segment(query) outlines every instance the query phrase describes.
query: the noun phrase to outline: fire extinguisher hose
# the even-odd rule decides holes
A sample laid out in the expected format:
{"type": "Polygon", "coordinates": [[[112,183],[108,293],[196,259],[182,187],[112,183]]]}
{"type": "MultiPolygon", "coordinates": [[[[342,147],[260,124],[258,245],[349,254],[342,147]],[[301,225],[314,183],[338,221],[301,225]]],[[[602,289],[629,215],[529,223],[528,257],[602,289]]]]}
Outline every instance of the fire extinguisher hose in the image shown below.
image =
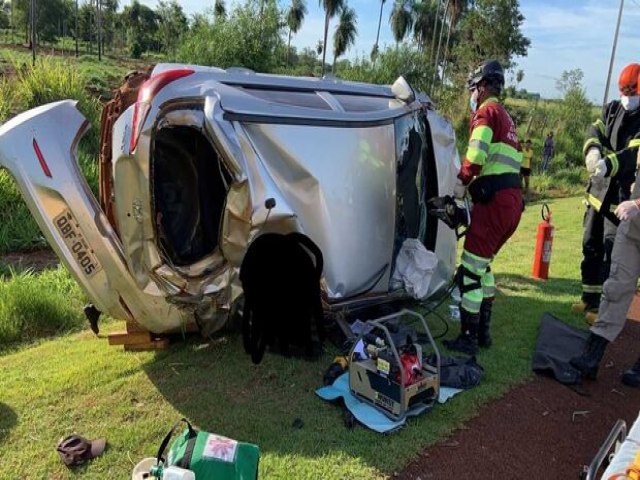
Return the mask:
{"type": "Polygon", "coordinates": [[[544,221],[549,222],[551,218],[551,213],[549,207],[547,203],[543,203],[541,209],[541,216],[544,221]]]}

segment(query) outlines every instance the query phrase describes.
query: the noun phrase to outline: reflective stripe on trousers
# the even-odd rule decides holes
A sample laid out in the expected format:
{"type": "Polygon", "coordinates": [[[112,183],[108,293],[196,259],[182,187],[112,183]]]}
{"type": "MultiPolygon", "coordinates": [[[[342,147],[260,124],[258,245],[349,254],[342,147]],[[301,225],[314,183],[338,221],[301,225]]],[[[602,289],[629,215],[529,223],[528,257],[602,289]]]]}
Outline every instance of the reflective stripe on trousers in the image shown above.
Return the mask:
{"type": "Polygon", "coordinates": [[[489,266],[491,259],[478,256],[464,250],[462,254],[462,260],[463,272],[461,293],[462,293],[461,307],[470,313],[478,313],[483,299],[495,296],[495,278],[489,266]]]}

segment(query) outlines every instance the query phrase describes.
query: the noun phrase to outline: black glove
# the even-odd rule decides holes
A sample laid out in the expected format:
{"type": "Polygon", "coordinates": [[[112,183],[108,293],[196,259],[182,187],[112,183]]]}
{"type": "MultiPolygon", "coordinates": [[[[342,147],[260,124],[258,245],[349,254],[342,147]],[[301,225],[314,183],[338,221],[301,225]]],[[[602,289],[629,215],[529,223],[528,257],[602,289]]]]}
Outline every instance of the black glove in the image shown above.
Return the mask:
{"type": "Polygon", "coordinates": [[[456,229],[460,226],[468,226],[466,211],[464,208],[458,206],[453,197],[447,195],[443,197],[433,197],[427,201],[427,209],[428,213],[437,217],[452,229],[456,229]]]}

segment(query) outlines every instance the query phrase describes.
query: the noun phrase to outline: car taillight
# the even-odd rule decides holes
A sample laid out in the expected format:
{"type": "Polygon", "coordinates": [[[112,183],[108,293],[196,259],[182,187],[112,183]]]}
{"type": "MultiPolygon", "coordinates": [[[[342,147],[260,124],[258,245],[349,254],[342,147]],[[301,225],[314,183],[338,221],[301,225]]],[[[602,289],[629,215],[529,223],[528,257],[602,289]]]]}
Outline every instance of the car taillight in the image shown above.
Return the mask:
{"type": "Polygon", "coordinates": [[[192,74],[195,70],[182,68],[178,69],[168,70],[155,75],[146,80],[139,90],[137,100],[134,108],[129,150],[130,153],[134,151],[138,142],[142,127],[150,110],[151,102],[161,89],[170,83],[174,81],[192,74]]]}
{"type": "Polygon", "coordinates": [[[36,139],[33,137],[32,145],[39,162],[44,173],[47,177],[52,178],[52,175],[49,168],[47,163],[36,139]]]}

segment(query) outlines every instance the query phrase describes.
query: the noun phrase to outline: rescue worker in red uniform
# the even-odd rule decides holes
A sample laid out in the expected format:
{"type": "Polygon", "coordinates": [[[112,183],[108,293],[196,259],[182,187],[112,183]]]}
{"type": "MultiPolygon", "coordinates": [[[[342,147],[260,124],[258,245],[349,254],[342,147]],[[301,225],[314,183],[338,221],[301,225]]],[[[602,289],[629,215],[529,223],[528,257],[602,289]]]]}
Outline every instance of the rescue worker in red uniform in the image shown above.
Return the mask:
{"type": "Polygon", "coordinates": [[[448,349],[472,355],[477,354],[479,346],[486,347],[491,346],[490,328],[492,305],[495,294],[495,279],[490,267],[491,262],[500,249],[515,231],[519,223],[524,206],[519,175],[522,161],[521,147],[517,137],[514,122],[497,98],[504,87],[504,72],[497,60],[488,60],[481,64],[468,78],[468,87],[471,93],[470,106],[473,113],[470,124],[470,139],[454,192],[456,198],[463,198],[468,189],[474,204],[471,216],[471,224],[466,234],[461,262],[457,275],[461,298],[460,310],[461,332],[456,339],[443,342],[448,349]]]}
{"type": "Polygon", "coordinates": [[[631,186],[635,179],[635,152],[639,142],[640,132],[640,110],[637,105],[630,105],[627,99],[637,97],[637,83],[640,72],[640,64],[633,63],[626,66],[619,75],[618,84],[621,97],[607,104],[604,108],[601,117],[590,126],[583,149],[587,169],[590,174],[594,173],[597,163],[606,156],[615,164],[615,171],[608,182],[597,177],[591,180],[587,191],[588,206],[584,218],[583,249],[583,259],[581,263],[582,294],[580,303],[572,304],[572,311],[579,313],[585,312],[588,323],[595,321],[600,304],[603,285],[610,272],[612,250],[619,221],[613,213],[617,205],[629,199],[631,186]],[[625,175],[617,175],[619,156],[632,158],[633,170],[625,175]]]}

